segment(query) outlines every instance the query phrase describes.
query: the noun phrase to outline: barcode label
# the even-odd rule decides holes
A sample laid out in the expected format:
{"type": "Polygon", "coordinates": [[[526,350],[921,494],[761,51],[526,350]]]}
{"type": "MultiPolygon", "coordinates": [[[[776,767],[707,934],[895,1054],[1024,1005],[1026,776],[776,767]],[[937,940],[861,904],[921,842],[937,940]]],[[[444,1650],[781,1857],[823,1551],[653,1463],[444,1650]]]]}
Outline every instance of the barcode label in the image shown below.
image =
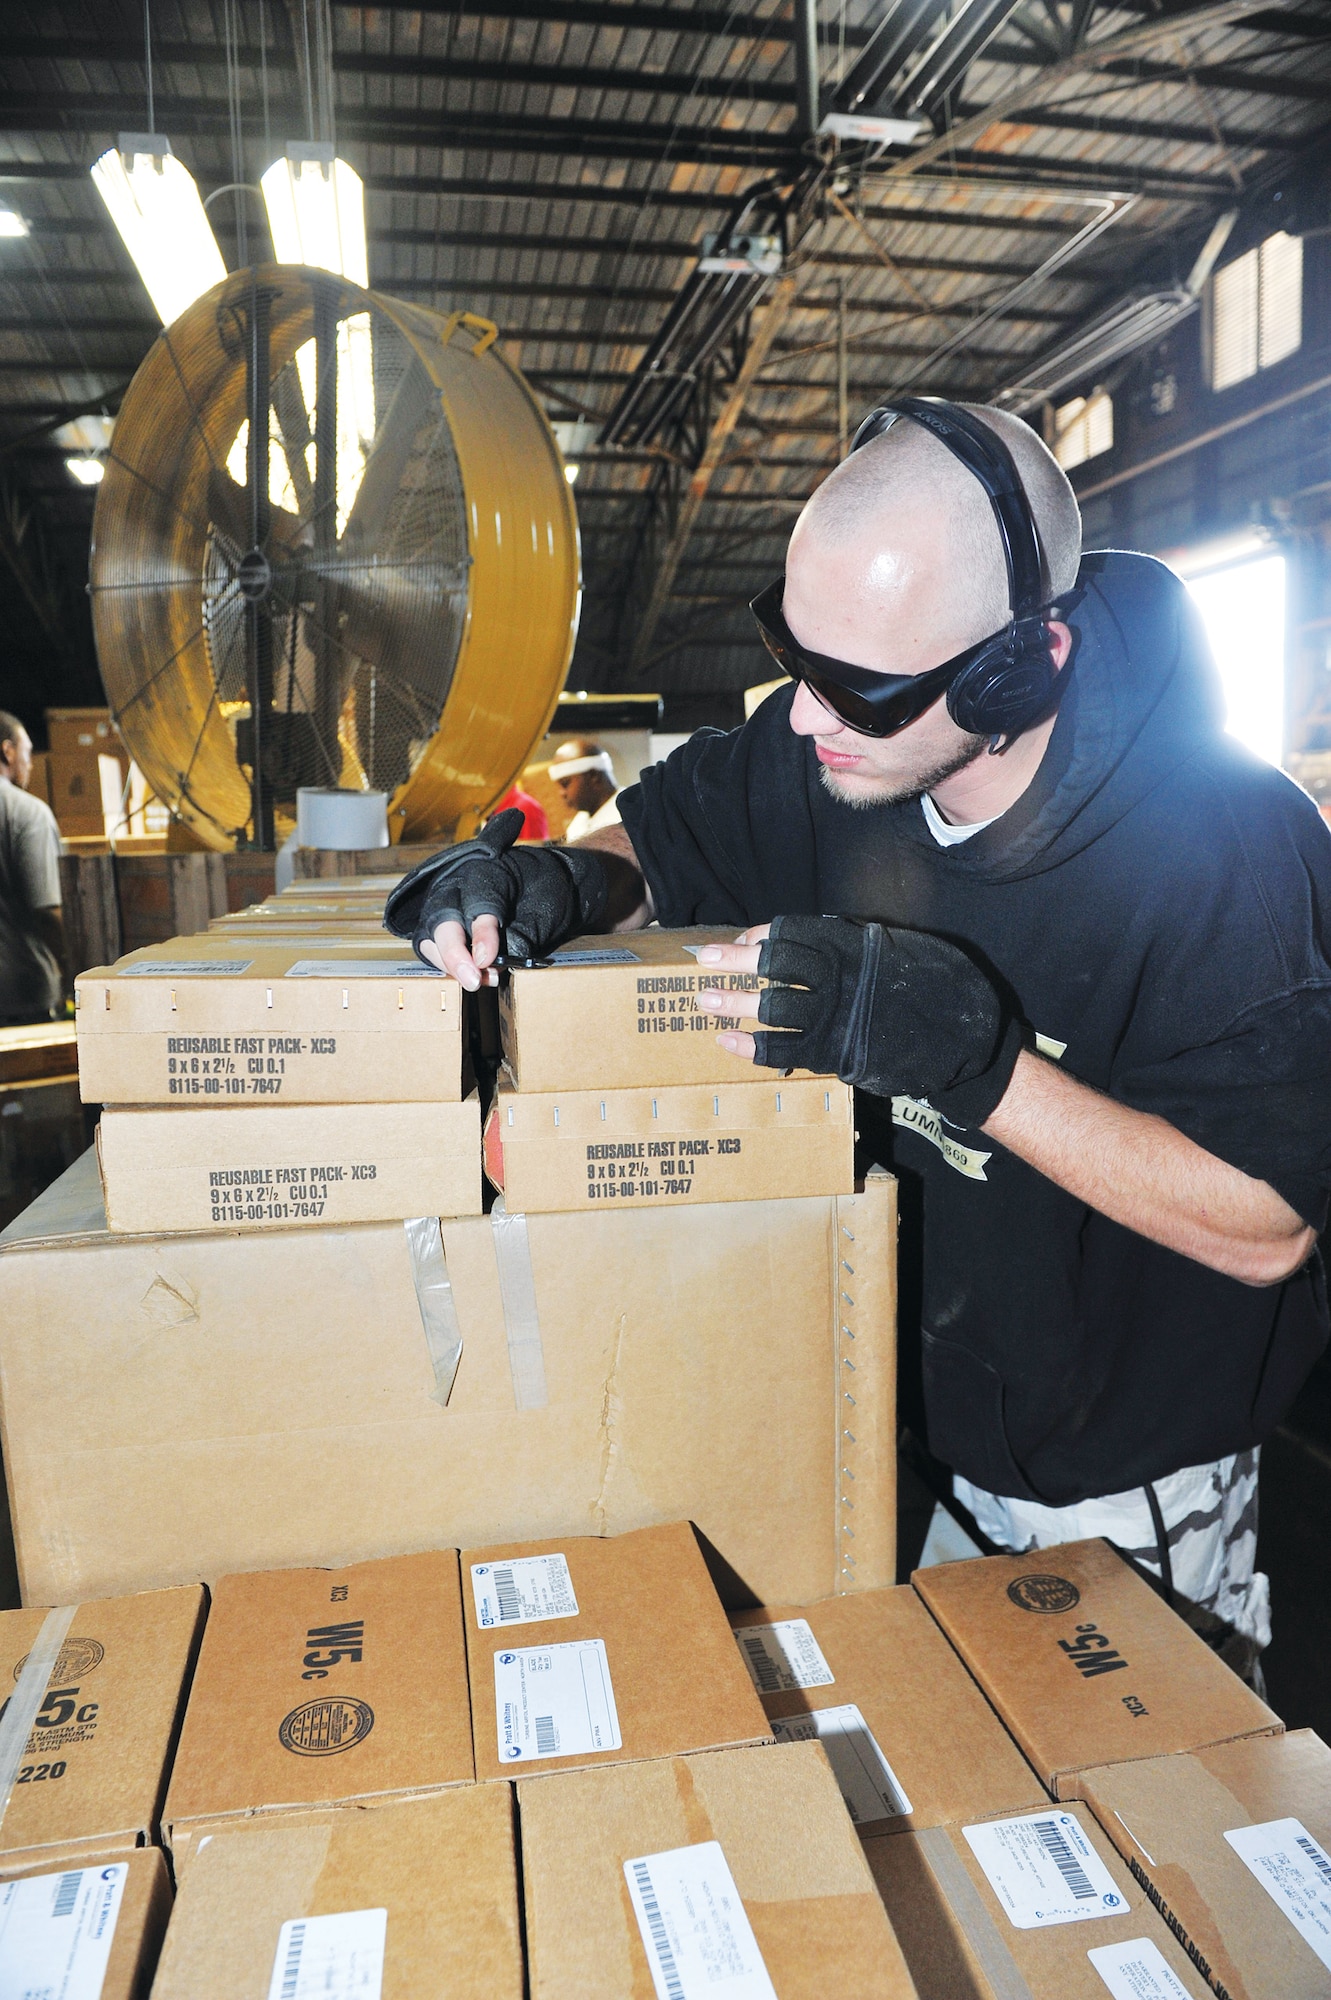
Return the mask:
{"type": "Polygon", "coordinates": [[[604,1642],[598,1639],[496,1652],[494,1657],[497,1751],[501,1764],[593,1754],[623,1747],[604,1642]]]}
{"type": "Polygon", "coordinates": [[[250,969],[254,961],[247,959],[217,959],[200,961],[171,961],[155,959],[123,967],[118,975],[122,978],[138,976],[171,978],[194,977],[237,977],[250,969]]]}
{"type": "Polygon", "coordinates": [[[566,1558],[561,1552],[544,1555],[510,1559],[504,1563],[471,1565],[471,1577],[477,1621],[482,1629],[575,1617],[580,1613],[566,1558]]]}
{"type": "Polygon", "coordinates": [[[1226,1841],[1280,1909],[1324,1967],[1331,1971],[1331,1856],[1300,1820],[1288,1818],[1225,1832],[1226,1841]]]}
{"type": "Polygon", "coordinates": [[[624,1874],[657,2000],[778,2000],[724,1853],[718,1841],[710,1841],[625,1861],[624,1874]]]}
{"type": "Polygon", "coordinates": [[[41,1876],[0,1885],[0,1996],[7,2000],[99,2000],[102,1994],[128,1870],[124,1862],[41,1876]]]}
{"type": "Polygon", "coordinates": [[[287,1920],[280,1929],[267,2000],[381,2000],[386,1940],[387,1909],[381,1908],[327,1914],[287,1920]]]}
{"type": "Polygon", "coordinates": [[[801,1689],[834,1684],[834,1676],[806,1619],[796,1619],[732,1628],[755,1687],[760,1694],[775,1695],[801,1689]]]}
{"type": "Polygon", "coordinates": [[[75,1910],[79,1888],[82,1878],[82,1871],[63,1875],[58,1882],[52,1909],[52,1919],[59,1919],[71,1915],[75,1910]]]}
{"type": "Polygon", "coordinates": [[[1115,2000],[1190,2000],[1190,1990],[1172,1969],[1155,1943],[1144,1937],[1089,1950],[1087,1955],[1092,1967],[1115,2000]]]}
{"type": "Polygon", "coordinates": [[[402,980],[424,978],[442,979],[445,975],[418,960],[362,959],[305,959],[293,963],[283,976],[290,978],[370,978],[402,980]]]}
{"type": "Polygon", "coordinates": [[[963,1827],[963,1834],[999,1903],[1014,1927],[1025,1929],[1121,1915],[1130,1907],[1128,1896],[1117,1887],[1111,1873],[1074,1813],[1040,1813],[963,1827]]]}
{"type": "Polygon", "coordinates": [[[848,1704],[772,1721],[771,1729],[778,1742],[821,1740],[851,1818],[860,1827],[911,1813],[912,1805],[856,1704],[848,1704]]]}

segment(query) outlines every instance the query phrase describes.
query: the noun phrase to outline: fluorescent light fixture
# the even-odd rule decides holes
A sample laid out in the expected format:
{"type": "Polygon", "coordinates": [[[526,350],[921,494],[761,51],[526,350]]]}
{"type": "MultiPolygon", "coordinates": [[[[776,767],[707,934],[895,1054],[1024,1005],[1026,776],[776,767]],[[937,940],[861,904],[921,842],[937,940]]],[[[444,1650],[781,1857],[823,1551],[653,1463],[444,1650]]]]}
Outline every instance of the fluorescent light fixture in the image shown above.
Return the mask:
{"type": "Polygon", "coordinates": [[[15,211],[5,206],[0,206],[0,238],[23,238],[29,234],[29,226],[23,217],[15,211]]]}
{"type": "Polygon", "coordinates": [[[1271,553],[1207,572],[1189,582],[1188,588],[1199,609],[1223,685],[1227,714],[1226,729],[1258,756],[1275,765],[1281,764],[1284,746],[1286,564],[1283,555],[1271,553]]]}
{"type": "Polygon", "coordinates": [[[581,468],[577,462],[566,462],[564,469],[566,481],[571,485],[576,483],[581,468]]]}
{"type": "Polygon", "coordinates": [[[81,485],[91,487],[99,484],[104,476],[104,464],[100,458],[89,456],[73,456],[66,458],[66,468],[74,479],[81,485]]]}
{"type": "Polygon", "coordinates": [[[703,237],[701,258],[697,268],[701,273],[736,273],[748,275],[775,276],[780,273],[782,262],[782,240],[780,236],[767,234],[737,234],[727,239],[711,232],[703,237]]]}
{"type": "Polygon", "coordinates": [[[831,136],[841,140],[865,142],[881,146],[910,144],[925,127],[928,121],[875,116],[855,113],[828,112],[819,125],[818,136],[831,136]]]}
{"type": "Polygon", "coordinates": [[[1183,287],[1171,291],[1130,296],[1031,365],[993,396],[993,403],[1018,414],[1082,381],[1101,379],[1110,364],[1162,339],[1172,328],[1197,309],[1199,299],[1183,287]]]}
{"type": "Polygon", "coordinates": [[[310,266],[340,275],[363,287],[368,287],[368,265],[362,181],[352,168],[336,156],[330,144],[290,142],[281,158],[266,170],[261,181],[275,253],[280,263],[310,266]]]}
{"type": "Polygon", "coordinates": [[[105,152],[91,168],[92,178],[134,262],[163,324],[171,325],[195,300],[226,278],[226,268],[192,176],[172,154],[169,141],[158,135],[121,133],[117,148],[105,152]]]}
{"type": "Polygon", "coordinates": [[[74,455],[93,456],[103,454],[109,447],[114,427],[114,418],[108,415],[87,414],[60,425],[52,434],[53,442],[74,455]]]}

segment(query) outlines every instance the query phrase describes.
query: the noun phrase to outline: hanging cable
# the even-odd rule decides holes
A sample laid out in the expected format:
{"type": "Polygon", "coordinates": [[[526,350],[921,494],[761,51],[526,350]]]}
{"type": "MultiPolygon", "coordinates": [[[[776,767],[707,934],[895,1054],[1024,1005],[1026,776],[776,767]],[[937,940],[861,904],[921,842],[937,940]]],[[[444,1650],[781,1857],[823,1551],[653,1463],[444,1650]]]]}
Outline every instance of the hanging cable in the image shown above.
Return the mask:
{"type": "Polygon", "coordinates": [[[150,135],[155,133],[154,105],[154,89],[151,44],[151,0],[144,0],[145,63],[148,131],[150,135]]]}

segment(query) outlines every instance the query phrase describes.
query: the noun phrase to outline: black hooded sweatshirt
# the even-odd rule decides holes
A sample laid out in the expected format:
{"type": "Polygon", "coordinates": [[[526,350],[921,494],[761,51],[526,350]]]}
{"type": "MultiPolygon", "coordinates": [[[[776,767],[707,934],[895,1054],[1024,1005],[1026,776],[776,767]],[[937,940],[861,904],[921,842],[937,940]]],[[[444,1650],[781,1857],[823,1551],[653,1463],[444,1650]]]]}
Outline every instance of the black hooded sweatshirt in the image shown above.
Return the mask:
{"type": "MultiPolygon", "coordinates": [[[[1169,569],[1139,554],[1086,557],[1070,622],[1075,641],[1057,724],[1035,780],[1009,812],[963,844],[940,848],[915,801],[857,810],[824,789],[811,742],[788,727],[793,690],[770,697],[738,732],[700,731],[619,800],[662,925],[763,922],[780,913],[838,913],[941,934],[966,949],[1010,996],[1033,1044],[1099,1092],[1168,1121],[1209,1152],[1273,1186],[1308,1223],[1324,1226],[1331,1178],[1331,834],[1308,797],[1223,732],[1220,688],[1191,598],[1169,569]]],[[[1058,1506],[1131,1487],[1260,1443],[1281,1419],[1327,1340],[1326,1293],[1318,1258],[1278,1286],[1249,1287],[1161,1247],[1103,1217],[981,1133],[951,1127],[925,1104],[860,1096],[860,1132],[903,1181],[903,1405],[934,1455],[983,1489],[1058,1506]]]]}

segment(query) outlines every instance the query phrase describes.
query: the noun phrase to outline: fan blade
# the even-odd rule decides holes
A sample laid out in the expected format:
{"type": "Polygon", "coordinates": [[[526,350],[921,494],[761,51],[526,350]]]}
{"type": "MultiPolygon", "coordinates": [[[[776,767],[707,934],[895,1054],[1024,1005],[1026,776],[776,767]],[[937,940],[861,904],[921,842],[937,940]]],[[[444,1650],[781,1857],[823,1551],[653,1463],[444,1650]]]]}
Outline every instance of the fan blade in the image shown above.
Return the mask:
{"type": "MultiPolygon", "coordinates": [[[[214,527],[222,534],[238,556],[249,549],[249,518],[250,506],[248,490],[221,468],[212,468],[207,483],[207,504],[209,517],[214,527]]],[[[301,521],[287,510],[272,504],[270,511],[271,542],[284,554],[297,553],[302,529],[301,521]]]]}

